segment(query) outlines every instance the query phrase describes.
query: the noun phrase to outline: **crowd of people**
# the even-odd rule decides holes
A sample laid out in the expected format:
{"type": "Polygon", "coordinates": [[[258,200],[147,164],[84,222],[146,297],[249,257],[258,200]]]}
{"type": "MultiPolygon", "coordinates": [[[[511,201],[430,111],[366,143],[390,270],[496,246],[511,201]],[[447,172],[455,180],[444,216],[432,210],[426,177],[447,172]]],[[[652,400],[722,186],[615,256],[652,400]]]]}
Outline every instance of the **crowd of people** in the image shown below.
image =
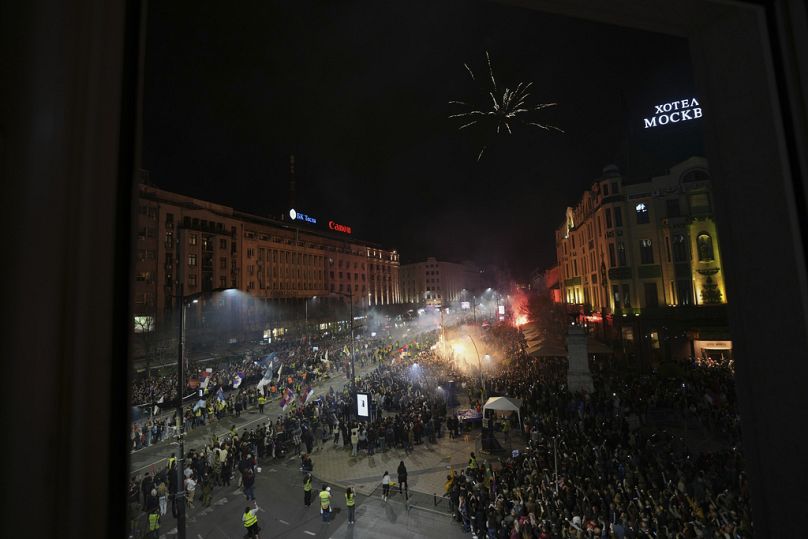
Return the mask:
{"type": "MultiPolygon", "coordinates": [[[[291,453],[300,456],[301,470],[311,472],[314,466],[310,455],[316,448],[331,443],[356,450],[361,446],[363,451],[372,451],[379,441],[376,429],[364,430],[353,418],[351,407],[351,390],[349,382],[338,390],[332,388],[313,399],[306,390],[317,376],[323,376],[330,372],[318,364],[324,364],[326,369],[347,368],[346,341],[335,339],[329,345],[330,361],[322,361],[323,354],[314,355],[317,361],[307,360],[305,354],[291,353],[302,349],[286,349],[286,357],[299,357],[298,361],[281,361],[284,367],[276,380],[263,391],[258,390],[255,383],[263,372],[243,387],[231,392],[222,400],[216,394],[220,378],[209,381],[204,405],[185,408],[185,429],[190,430],[209,421],[225,421],[251,407],[261,411],[272,394],[295,394],[284,406],[285,413],[251,428],[239,431],[233,424],[221,439],[214,435],[202,449],[188,451],[183,483],[179,486],[176,473],[177,459],[173,453],[164,467],[153,474],[134,475],[130,478],[129,495],[132,536],[138,536],[143,513],[147,515],[150,528],[153,516],[158,520],[170,511],[177,517],[176,494],[183,491],[189,509],[209,506],[215,489],[237,482],[248,501],[255,501],[254,483],[259,464],[282,458],[291,453]]],[[[386,339],[365,340],[355,352],[360,369],[367,361],[377,366],[369,375],[357,379],[358,386],[374,392],[386,409],[407,409],[391,433],[390,444],[420,443],[424,418],[412,415],[411,406],[417,400],[423,404],[423,394],[416,390],[400,394],[396,375],[402,368],[389,366],[389,360],[402,357],[433,342],[436,331],[403,343],[386,339]],[[414,421],[405,423],[403,417],[414,421]]],[[[154,419],[152,423],[174,424],[170,421],[154,419]]]]}
{"type": "MultiPolygon", "coordinates": [[[[743,470],[738,417],[734,401],[733,372],[726,366],[689,365],[683,377],[669,378],[655,374],[626,374],[601,366],[593,371],[594,393],[572,393],[566,389],[567,359],[528,358],[523,335],[514,327],[498,323],[480,336],[486,345],[503,351],[505,359],[485,381],[485,394],[520,398],[522,425],[512,416],[511,427],[523,434],[525,450],[491,461],[471,454],[467,468],[448,476],[446,494],[456,518],[474,537],[492,539],[619,538],[744,538],[752,536],[748,483],[743,470]],[[663,409],[682,423],[667,432],[655,424],[654,413],[663,409]],[[694,428],[711,439],[698,452],[686,438],[694,428]]],[[[188,455],[183,488],[190,503],[210,504],[212,490],[237,478],[247,499],[254,502],[252,488],[258,464],[291,453],[300,455],[302,471],[313,472],[311,455],[318,447],[341,446],[354,457],[401,447],[407,454],[422,444],[435,443],[445,427],[453,435],[460,429],[456,418],[447,409],[447,395],[439,381],[452,379],[467,389],[470,407],[481,407],[477,373],[458,372],[450,360],[436,352],[439,331],[428,331],[405,343],[376,341],[361,349],[361,361],[376,365],[372,371],[356,380],[356,390],[370,394],[371,410],[367,421],[356,421],[350,384],[310,398],[307,386],[330,369],[340,368],[340,341],[329,348],[333,364],[324,371],[319,356],[305,353],[311,342],[286,350],[283,375],[268,390],[267,395],[277,395],[289,404],[282,416],[240,433],[235,430],[188,455]]],[[[165,515],[178,488],[171,461],[156,477],[133,478],[129,493],[133,507],[165,515]]],[[[260,406],[263,395],[252,385],[218,400],[214,395],[184,419],[189,430],[200,422],[222,420],[251,406],[260,406]]],[[[245,364],[212,372],[214,388],[229,377],[232,369],[246,368],[245,364]]],[[[254,381],[263,374],[256,370],[254,381]]]]}
{"type": "Polygon", "coordinates": [[[574,394],[566,390],[566,360],[516,361],[489,382],[493,393],[521,399],[526,450],[491,466],[476,461],[460,474],[450,476],[447,490],[457,519],[475,536],[493,539],[538,538],[739,538],[752,536],[748,484],[743,467],[732,374],[728,369],[693,367],[683,379],[668,379],[651,374],[630,376],[605,369],[595,376],[595,392],[574,394]],[[660,431],[649,418],[649,410],[673,410],[683,421],[683,428],[700,426],[714,438],[710,450],[698,452],[691,449],[682,430],[660,431]]]}
{"type": "MultiPolygon", "coordinates": [[[[253,349],[227,361],[222,361],[189,376],[185,389],[185,403],[182,421],[186,431],[229,416],[238,416],[249,407],[257,406],[259,397],[263,394],[267,400],[280,399],[286,389],[298,397],[317,379],[330,377],[338,370],[348,372],[350,336],[312,336],[289,342],[278,342],[253,349]],[[258,360],[273,353],[275,371],[278,375],[277,379],[259,392],[255,384],[265,375],[266,365],[258,360]],[[206,405],[199,407],[197,395],[200,391],[206,405]]],[[[176,376],[172,374],[139,377],[134,382],[132,388],[132,402],[140,405],[130,428],[131,451],[138,450],[163,440],[175,433],[176,376]]],[[[374,338],[366,339],[354,346],[355,361],[360,369],[369,362],[375,362],[399,344],[389,339],[374,338]]]]}

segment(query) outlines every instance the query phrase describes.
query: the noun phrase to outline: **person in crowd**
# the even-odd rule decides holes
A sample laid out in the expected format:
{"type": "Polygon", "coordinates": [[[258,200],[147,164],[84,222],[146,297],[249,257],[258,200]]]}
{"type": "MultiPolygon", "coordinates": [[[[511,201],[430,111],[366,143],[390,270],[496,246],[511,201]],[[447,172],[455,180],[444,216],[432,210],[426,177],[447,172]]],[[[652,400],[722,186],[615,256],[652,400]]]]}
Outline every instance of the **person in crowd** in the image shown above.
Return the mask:
{"type": "Polygon", "coordinates": [[[389,494],[391,481],[390,476],[388,471],[385,471],[382,478],[383,498],[384,501],[387,501],[389,494]]]}
{"type": "Polygon", "coordinates": [[[405,465],[403,459],[398,466],[397,473],[398,478],[399,494],[408,492],[407,469],[405,465]]]}
{"type": "Polygon", "coordinates": [[[311,473],[307,473],[304,479],[304,483],[303,487],[304,493],[304,504],[306,507],[310,507],[312,499],[312,482],[313,482],[311,473]]]}
{"type": "Polygon", "coordinates": [[[320,502],[320,506],[322,517],[322,522],[329,522],[330,518],[331,508],[331,500],[330,487],[324,484],[321,489],[319,494],[320,502]]]}
{"type": "Polygon", "coordinates": [[[355,508],[356,498],[353,489],[349,487],[346,491],[345,496],[346,502],[346,506],[348,510],[348,524],[355,524],[355,508]]]}
{"type": "Polygon", "coordinates": [[[253,507],[246,506],[242,518],[242,523],[246,531],[246,536],[252,538],[256,538],[260,539],[259,534],[261,529],[258,524],[257,513],[259,509],[257,505],[253,507]]]}
{"type": "Polygon", "coordinates": [[[149,539],[159,539],[160,519],[160,514],[158,509],[154,509],[148,513],[148,535],[149,539]]]}

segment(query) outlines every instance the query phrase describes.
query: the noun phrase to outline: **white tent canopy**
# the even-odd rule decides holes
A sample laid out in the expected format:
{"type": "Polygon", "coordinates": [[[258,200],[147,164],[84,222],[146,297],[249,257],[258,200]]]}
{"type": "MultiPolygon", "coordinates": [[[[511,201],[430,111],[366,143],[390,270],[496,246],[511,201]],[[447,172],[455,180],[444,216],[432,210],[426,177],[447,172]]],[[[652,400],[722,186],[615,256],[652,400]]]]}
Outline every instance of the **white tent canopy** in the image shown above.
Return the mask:
{"type": "Polygon", "coordinates": [[[485,404],[483,408],[483,413],[484,415],[486,410],[511,411],[516,411],[519,421],[520,426],[521,424],[520,409],[522,400],[508,397],[490,397],[485,404]]]}

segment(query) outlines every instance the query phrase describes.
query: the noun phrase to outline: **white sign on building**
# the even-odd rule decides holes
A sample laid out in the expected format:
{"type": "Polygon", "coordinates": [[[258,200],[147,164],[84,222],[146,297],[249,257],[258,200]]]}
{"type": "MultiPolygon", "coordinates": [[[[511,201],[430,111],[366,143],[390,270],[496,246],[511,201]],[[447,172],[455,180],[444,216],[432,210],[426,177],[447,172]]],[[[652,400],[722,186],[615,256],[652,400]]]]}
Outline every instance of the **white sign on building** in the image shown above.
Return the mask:
{"type": "Polygon", "coordinates": [[[650,128],[694,120],[702,117],[702,110],[700,104],[696,98],[689,98],[670,102],[654,106],[654,113],[651,117],[644,118],[644,128],[650,128]]]}

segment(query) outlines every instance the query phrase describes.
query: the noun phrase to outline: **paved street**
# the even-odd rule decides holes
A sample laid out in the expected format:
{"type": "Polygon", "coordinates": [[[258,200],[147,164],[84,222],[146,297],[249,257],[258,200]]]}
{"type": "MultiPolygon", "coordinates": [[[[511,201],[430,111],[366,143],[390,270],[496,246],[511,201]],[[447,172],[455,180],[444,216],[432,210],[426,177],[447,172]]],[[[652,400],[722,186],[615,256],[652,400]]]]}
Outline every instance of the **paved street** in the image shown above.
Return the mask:
{"type": "MultiPolygon", "coordinates": [[[[430,537],[464,537],[460,527],[446,513],[446,502],[440,500],[436,508],[432,493],[442,494],[448,465],[458,468],[465,465],[469,451],[475,450],[476,435],[451,441],[446,435],[436,444],[418,446],[410,456],[397,449],[370,456],[351,457],[349,452],[341,447],[334,449],[331,442],[316,448],[312,455],[315,465],[315,489],[324,481],[331,485],[335,509],[330,524],[323,523],[315,502],[307,510],[302,501],[302,475],[299,469],[299,458],[295,455],[269,463],[264,462],[256,482],[256,496],[261,510],[258,515],[263,537],[378,537],[407,538],[430,537]],[[385,469],[394,474],[400,460],[405,460],[408,467],[411,496],[407,501],[395,492],[386,503],[380,498],[380,478],[385,469]],[[344,490],[351,485],[357,492],[356,525],[348,526],[344,508],[344,490]]],[[[235,477],[232,487],[215,488],[212,507],[202,509],[197,496],[196,507],[188,511],[187,538],[219,538],[244,536],[240,518],[246,504],[235,477]]],[[[185,449],[202,447],[213,434],[224,434],[233,424],[239,429],[252,428],[260,423],[283,414],[277,400],[267,405],[267,413],[261,416],[255,409],[191,431],[186,438],[185,449]]],[[[161,443],[131,453],[130,471],[139,475],[161,469],[170,454],[177,451],[177,443],[169,439],[161,443]]],[[[328,390],[329,385],[339,390],[348,381],[343,373],[314,385],[317,394],[328,390]]],[[[169,512],[163,519],[161,536],[169,539],[176,536],[176,522],[169,512]]],[[[357,368],[358,376],[376,366],[367,364],[364,369],[357,368]]]]}
{"type": "MultiPolygon", "coordinates": [[[[256,498],[261,510],[258,515],[262,538],[310,538],[314,537],[361,538],[381,537],[402,538],[441,537],[446,539],[469,536],[440,509],[409,507],[397,494],[385,503],[376,493],[369,497],[362,494],[357,495],[356,525],[348,525],[344,499],[344,489],[332,485],[333,514],[331,523],[322,522],[315,494],[312,506],[307,509],[303,503],[302,474],[298,471],[297,458],[292,458],[271,466],[264,466],[256,481],[256,498]]],[[[187,523],[187,537],[195,539],[238,538],[244,536],[241,519],[246,503],[240,489],[234,486],[218,489],[210,508],[201,508],[197,500],[195,509],[190,510],[187,523]]],[[[168,514],[164,519],[162,537],[169,539],[176,534],[175,521],[168,514]]],[[[320,489],[321,481],[315,481],[315,488],[320,489]]]]}

